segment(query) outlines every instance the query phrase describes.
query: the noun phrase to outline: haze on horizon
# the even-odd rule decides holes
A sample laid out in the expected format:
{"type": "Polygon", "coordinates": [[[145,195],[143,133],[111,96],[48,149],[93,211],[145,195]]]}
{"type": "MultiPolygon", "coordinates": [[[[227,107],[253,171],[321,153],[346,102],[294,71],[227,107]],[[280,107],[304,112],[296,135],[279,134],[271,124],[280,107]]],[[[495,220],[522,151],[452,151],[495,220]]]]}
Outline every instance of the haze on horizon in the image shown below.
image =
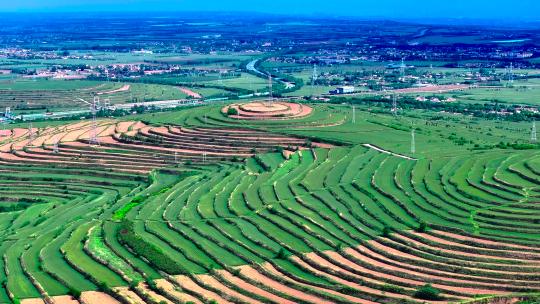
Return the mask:
{"type": "Polygon", "coordinates": [[[524,0],[513,2],[498,0],[464,0],[442,1],[416,0],[368,0],[362,1],[340,0],[329,1],[323,0],[276,0],[254,4],[255,1],[243,0],[222,1],[218,0],[182,0],[178,1],[164,0],[49,0],[32,0],[0,1],[0,12],[166,12],[185,12],[194,11],[207,12],[211,11],[246,12],[254,12],[276,14],[339,16],[398,18],[409,19],[422,18],[437,19],[499,19],[503,21],[513,20],[524,21],[540,21],[540,2],[536,0],[524,0]]]}

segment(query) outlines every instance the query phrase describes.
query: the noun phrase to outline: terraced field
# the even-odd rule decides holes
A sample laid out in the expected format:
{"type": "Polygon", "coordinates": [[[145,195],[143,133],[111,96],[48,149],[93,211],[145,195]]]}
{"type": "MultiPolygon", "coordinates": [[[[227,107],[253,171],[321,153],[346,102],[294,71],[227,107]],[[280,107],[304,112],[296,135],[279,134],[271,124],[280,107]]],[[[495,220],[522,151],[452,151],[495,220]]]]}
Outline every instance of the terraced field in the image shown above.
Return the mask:
{"type": "MultiPolygon", "coordinates": [[[[24,299],[29,302],[65,303],[67,293],[80,303],[442,303],[467,301],[485,297],[540,293],[540,155],[535,151],[495,150],[428,157],[410,158],[384,153],[361,144],[334,146],[279,133],[279,122],[257,122],[256,129],[233,127],[233,120],[211,113],[207,117],[197,109],[177,114],[182,124],[158,126],[135,122],[100,121],[96,133],[99,145],[90,144],[93,130],[87,122],[39,130],[15,129],[1,136],[0,171],[0,219],[1,242],[0,303],[24,299]],[[428,298],[423,290],[432,288],[440,293],[428,298]]],[[[312,115],[286,123],[299,128],[342,124],[346,117],[337,112],[321,112],[316,106],[312,115]]]]}
{"type": "Polygon", "coordinates": [[[103,102],[106,98],[112,104],[130,103],[135,102],[161,100],[172,100],[185,98],[188,96],[177,87],[162,85],[140,84],[128,84],[109,82],[44,80],[40,80],[35,82],[27,80],[12,83],[12,84],[0,83],[0,100],[3,106],[21,110],[39,108],[56,109],[85,107],[87,102],[92,102],[94,96],[99,96],[103,102]]]}

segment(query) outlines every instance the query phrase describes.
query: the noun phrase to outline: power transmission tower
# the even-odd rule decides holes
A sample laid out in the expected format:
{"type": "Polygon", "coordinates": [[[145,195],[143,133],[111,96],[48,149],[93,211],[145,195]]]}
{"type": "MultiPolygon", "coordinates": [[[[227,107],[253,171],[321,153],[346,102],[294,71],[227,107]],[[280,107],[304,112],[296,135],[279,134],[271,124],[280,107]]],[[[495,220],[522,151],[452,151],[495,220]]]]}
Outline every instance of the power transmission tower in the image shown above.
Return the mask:
{"type": "Polygon", "coordinates": [[[53,152],[54,154],[58,154],[59,152],[59,144],[57,139],[54,143],[53,148],[53,152]]]}
{"type": "Polygon", "coordinates": [[[178,163],[178,153],[179,152],[175,151],[174,159],[175,163],[178,163]]]}
{"type": "Polygon", "coordinates": [[[514,70],[513,63],[510,64],[509,75],[509,81],[512,85],[514,81],[514,70]]]}
{"type": "Polygon", "coordinates": [[[531,132],[531,142],[535,143],[536,141],[537,143],[537,133],[536,122],[533,120],[531,132]]]}
{"type": "Polygon", "coordinates": [[[513,84],[514,80],[514,70],[513,63],[510,63],[510,66],[506,67],[507,79],[508,82],[507,85],[510,86],[513,84]]]}
{"type": "Polygon", "coordinates": [[[207,160],[207,153],[205,152],[203,152],[203,164],[205,164],[207,160]]]}
{"type": "Polygon", "coordinates": [[[31,122],[28,129],[29,135],[29,144],[33,142],[35,138],[35,134],[34,132],[32,123],[31,122]]]}
{"type": "Polygon", "coordinates": [[[352,105],[352,123],[355,124],[356,122],[356,110],[354,105],[352,105]]]}
{"type": "Polygon", "coordinates": [[[395,117],[396,116],[397,116],[398,109],[397,106],[397,96],[394,92],[392,102],[392,111],[395,117]]]}
{"type": "Polygon", "coordinates": [[[315,83],[318,77],[317,66],[315,63],[313,66],[312,78],[311,85],[311,93],[312,97],[314,95],[314,91],[315,83]]]}
{"type": "Polygon", "coordinates": [[[402,58],[401,60],[400,69],[400,73],[402,77],[403,75],[404,77],[405,73],[406,66],[404,62],[404,58],[402,58]]]}
{"type": "Polygon", "coordinates": [[[95,96],[93,102],[91,106],[92,120],[92,127],[90,137],[90,141],[89,141],[91,145],[99,145],[98,139],[97,126],[97,121],[96,117],[99,101],[99,96],[95,96]]]}
{"type": "Polygon", "coordinates": [[[272,81],[272,77],[270,73],[268,74],[269,84],[269,103],[271,104],[273,101],[273,94],[272,81]]]}
{"type": "Polygon", "coordinates": [[[110,99],[108,98],[104,100],[104,104],[103,108],[106,110],[108,110],[110,107],[110,99]]]}
{"type": "Polygon", "coordinates": [[[411,132],[411,154],[415,154],[416,152],[415,134],[415,129],[413,128],[411,132]]]}

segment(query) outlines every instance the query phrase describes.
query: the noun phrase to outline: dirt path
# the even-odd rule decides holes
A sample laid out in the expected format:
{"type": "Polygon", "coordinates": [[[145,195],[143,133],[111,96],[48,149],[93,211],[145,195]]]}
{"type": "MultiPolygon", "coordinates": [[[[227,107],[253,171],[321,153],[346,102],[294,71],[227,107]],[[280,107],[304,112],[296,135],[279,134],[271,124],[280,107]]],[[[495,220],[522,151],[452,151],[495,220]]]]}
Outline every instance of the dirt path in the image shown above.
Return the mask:
{"type": "Polygon", "coordinates": [[[389,91],[400,94],[398,93],[440,93],[452,91],[469,89],[471,87],[468,85],[436,85],[432,86],[429,86],[413,88],[400,89],[389,91]]]}
{"type": "Polygon", "coordinates": [[[201,99],[202,97],[202,95],[187,88],[183,87],[181,87],[180,90],[181,91],[185,94],[189,96],[197,99],[201,99]]]}
{"type": "Polygon", "coordinates": [[[395,153],[378,147],[370,144],[364,144],[362,145],[368,148],[373,149],[382,153],[388,154],[394,156],[405,159],[410,160],[418,160],[415,158],[411,158],[411,157],[395,153]]]}
{"type": "Polygon", "coordinates": [[[121,87],[121,88],[113,90],[108,91],[98,92],[97,95],[107,95],[122,92],[129,91],[131,86],[129,85],[125,85],[121,87]]]}

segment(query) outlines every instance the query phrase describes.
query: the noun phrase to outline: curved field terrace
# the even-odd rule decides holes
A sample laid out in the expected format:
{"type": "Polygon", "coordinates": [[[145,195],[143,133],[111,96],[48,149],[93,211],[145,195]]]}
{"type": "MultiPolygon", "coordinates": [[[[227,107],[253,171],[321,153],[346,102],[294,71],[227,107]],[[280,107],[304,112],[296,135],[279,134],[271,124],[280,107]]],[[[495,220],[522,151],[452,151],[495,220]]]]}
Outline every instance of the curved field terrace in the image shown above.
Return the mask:
{"type": "MultiPolygon", "coordinates": [[[[330,124],[343,118],[337,109],[316,107],[312,115],[292,124],[293,128],[281,133],[288,122],[255,122],[238,126],[217,107],[210,113],[195,108],[182,113],[183,124],[159,124],[137,121],[98,120],[95,124],[86,121],[50,127],[4,131],[0,140],[0,219],[1,243],[0,302],[45,303],[438,303],[453,303],[495,297],[540,293],[540,242],[539,227],[540,159],[535,150],[479,152],[472,158],[466,152],[440,157],[409,156],[372,144],[330,144],[312,137],[304,138],[292,133],[304,133],[314,117],[327,115],[312,128],[322,134],[348,134],[334,130],[376,130],[366,123],[360,127],[330,124]]],[[[265,105],[252,105],[243,110],[265,116],[265,105]]],[[[288,105],[275,106],[276,111],[287,111],[288,105]]]]}
{"type": "Polygon", "coordinates": [[[242,104],[234,104],[226,106],[222,109],[222,113],[227,114],[229,118],[251,120],[285,120],[302,118],[308,116],[312,113],[312,108],[306,105],[295,103],[276,101],[258,101],[242,104]]]}

